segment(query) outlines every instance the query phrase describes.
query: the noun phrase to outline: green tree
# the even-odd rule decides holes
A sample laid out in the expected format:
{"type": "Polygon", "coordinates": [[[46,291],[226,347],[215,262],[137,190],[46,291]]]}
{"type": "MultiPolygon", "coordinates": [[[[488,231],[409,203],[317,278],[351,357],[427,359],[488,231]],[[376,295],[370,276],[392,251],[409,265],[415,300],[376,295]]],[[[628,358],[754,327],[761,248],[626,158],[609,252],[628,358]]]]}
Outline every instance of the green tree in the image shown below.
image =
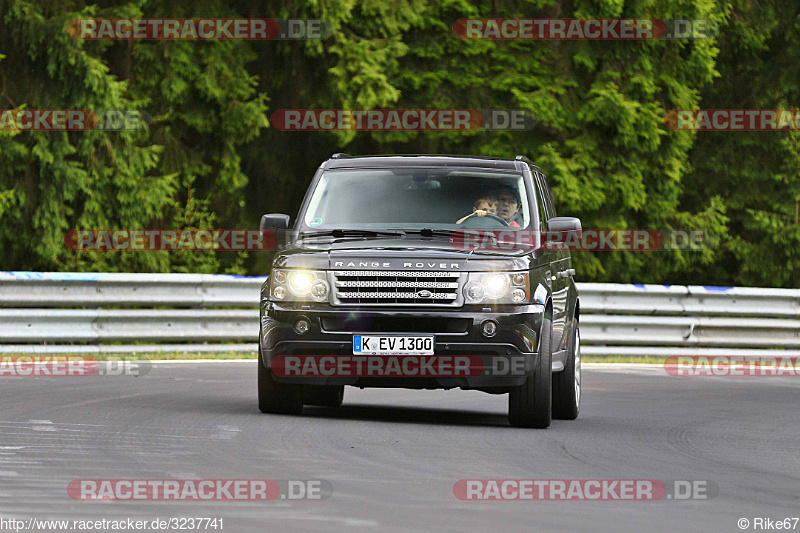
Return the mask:
{"type": "MultiPolygon", "coordinates": [[[[7,263],[15,268],[70,270],[187,271],[215,272],[227,268],[241,273],[242,257],[207,252],[188,254],[161,252],[74,252],[65,247],[64,235],[70,228],[152,228],[201,227],[218,222],[237,227],[244,203],[243,188],[247,181],[237,147],[258,135],[259,129],[267,125],[265,96],[256,92],[256,82],[244,66],[256,57],[242,41],[78,41],[67,34],[68,21],[83,17],[187,17],[187,11],[168,2],[130,1],[106,9],[73,1],[68,11],[45,1],[5,0],[1,5],[0,45],[6,56],[0,67],[5,108],[119,110],[146,110],[154,119],[145,131],[28,132],[0,138],[0,155],[5,163],[0,170],[3,205],[0,234],[7,263]]],[[[192,8],[214,17],[236,15],[224,2],[199,2],[192,8]]]]}
{"type": "MultiPolygon", "coordinates": [[[[800,226],[797,215],[800,198],[800,131],[777,132],[698,132],[691,154],[692,170],[685,179],[693,186],[682,194],[682,203],[689,209],[700,209],[715,198],[722,198],[730,219],[730,237],[718,249],[712,265],[696,275],[701,282],[743,285],[800,287],[800,226]]],[[[730,23],[723,28],[718,65],[720,76],[702,92],[700,107],[708,109],[797,109],[800,102],[800,39],[800,6],[796,2],[735,0],[730,23]]]]}
{"type": "Polygon", "coordinates": [[[720,133],[671,131],[663,121],[668,110],[707,108],[793,108],[798,103],[800,6],[779,0],[517,0],[500,4],[487,0],[397,0],[390,3],[349,0],[279,0],[268,4],[239,0],[202,0],[186,5],[159,0],[123,0],[94,4],[83,1],[0,0],[0,98],[5,108],[145,110],[153,118],[147,130],[120,132],[0,132],[0,239],[7,268],[28,269],[261,273],[265,255],[204,252],[73,252],[64,247],[63,236],[69,228],[255,228],[263,212],[295,212],[317,165],[333,153],[448,153],[532,157],[549,176],[561,214],[580,215],[586,228],[703,229],[710,239],[706,250],[651,253],[575,253],[580,280],[800,286],[797,254],[800,157],[797,132],[720,133]],[[282,132],[268,126],[269,110],[296,108],[407,108],[524,109],[538,120],[530,131],[412,132],[282,132]],[[202,17],[323,18],[332,31],[323,41],[77,41],[66,33],[68,21],[82,17],[202,17]],[[455,20],[468,17],[511,17],[708,19],[719,26],[720,34],[709,39],[640,41],[498,41],[461,39],[451,30],[455,20]]]}

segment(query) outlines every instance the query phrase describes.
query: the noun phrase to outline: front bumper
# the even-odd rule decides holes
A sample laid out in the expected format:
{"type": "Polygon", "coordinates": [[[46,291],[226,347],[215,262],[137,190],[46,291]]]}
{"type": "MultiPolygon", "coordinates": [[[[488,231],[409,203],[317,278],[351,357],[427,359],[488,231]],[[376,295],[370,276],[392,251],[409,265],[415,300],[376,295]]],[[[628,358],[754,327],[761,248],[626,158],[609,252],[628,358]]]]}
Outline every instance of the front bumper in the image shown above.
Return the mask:
{"type": "Polygon", "coordinates": [[[404,308],[400,310],[388,308],[358,308],[267,303],[262,307],[261,318],[260,347],[264,365],[270,367],[275,358],[281,356],[331,356],[341,358],[353,357],[353,334],[415,335],[432,333],[435,337],[434,356],[469,356],[471,361],[480,360],[483,370],[478,375],[422,377],[369,377],[348,375],[287,377],[274,375],[274,379],[281,382],[323,385],[350,385],[366,387],[448,388],[485,389],[498,388],[497,392],[505,392],[504,388],[522,385],[538,364],[538,340],[544,309],[542,305],[475,307],[463,306],[458,309],[404,308]],[[302,336],[294,331],[294,322],[301,317],[307,318],[312,327],[302,336]],[[481,326],[486,319],[497,322],[496,334],[488,338],[483,335],[481,326]]]}

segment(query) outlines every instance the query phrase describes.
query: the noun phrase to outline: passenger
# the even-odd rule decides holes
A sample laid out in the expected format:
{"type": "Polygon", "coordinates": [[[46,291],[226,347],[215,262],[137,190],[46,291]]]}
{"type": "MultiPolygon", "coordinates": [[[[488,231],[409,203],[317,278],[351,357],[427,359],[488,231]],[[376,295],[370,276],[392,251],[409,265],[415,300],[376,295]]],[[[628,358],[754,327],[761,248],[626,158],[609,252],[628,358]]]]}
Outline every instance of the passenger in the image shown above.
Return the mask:
{"type": "Polygon", "coordinates": [[[461,224],[467,219],[473,216],[483,217],[489,214],[497,215],[496,203],[490,198],[484,195],[476,200],[473,206],[473,213],[470,214],[458,220],[456,223],[461,224]]]}

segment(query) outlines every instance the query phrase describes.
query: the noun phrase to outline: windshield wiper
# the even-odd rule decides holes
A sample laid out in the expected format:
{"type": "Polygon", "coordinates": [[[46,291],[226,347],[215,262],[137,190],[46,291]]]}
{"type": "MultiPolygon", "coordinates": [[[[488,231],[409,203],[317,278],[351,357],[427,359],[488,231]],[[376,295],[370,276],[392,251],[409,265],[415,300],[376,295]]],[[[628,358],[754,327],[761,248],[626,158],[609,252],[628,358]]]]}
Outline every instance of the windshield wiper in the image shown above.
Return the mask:
{"type": "MultiPolygon", "coordinates": [[[[452,241],[454,233],[457,237],[460,236],[462,240],[465,234],[465,233],[472,230],[466,229],[449,230],[443,229],[423,228],[419,230],[405,230],[409,233],[416,233],[423,237],[445,237],[452,241]]],[[[492,241],[492,244],[497,244],[497,237],[490,231],[485,231],[484,229],[483,234],[492,241]]]]}
{"type": "MultiPolygon", "coordinates": [[[[405,230],[407,233],[418,234],[422,237],[445,237],[452,242],[453,238],[453,235],[460,236],[463,241],[465,233],[472,230],[464,229],[449,230],[443,229],[423,228],[419,230],[405,230]]],[[[497,237],[490,231],[484,231],[483,235],[484,235],[490,240],[492,244],[497,244],[497,237]]]]}
{"type": "Polygon", "coordinates": [[[427,228],[423,228],[419,230],[403,230],[407,232],[407,233],[418,234],[423,237],[445,237],[450,238],[454,230],[439,229],[427,228]]]}
{"type": "Polygon", "coordinates": [[[384,236],[399,237],[403,237],[406,235],[404,231],[388,230],[389,231],[373,230],[351,229],[334,229],[330,230],[324,230],[300,232],[300,237],[312,237],[331,236],[335,238],[356,237],[380,237],[384,236]]]}

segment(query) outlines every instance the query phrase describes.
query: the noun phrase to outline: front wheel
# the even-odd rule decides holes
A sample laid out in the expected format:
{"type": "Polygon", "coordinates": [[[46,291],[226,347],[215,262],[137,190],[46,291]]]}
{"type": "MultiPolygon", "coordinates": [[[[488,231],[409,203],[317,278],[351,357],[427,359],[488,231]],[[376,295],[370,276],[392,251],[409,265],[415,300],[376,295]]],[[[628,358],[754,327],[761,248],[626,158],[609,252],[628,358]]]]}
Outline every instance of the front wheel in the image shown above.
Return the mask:
{"type": "Polygon", "coordinates": [[[513,389],[509,394],[509,409],[508,416],[510,424],[515,427],[536,428],[548,428],[551,423],[551,392],[552,378],[551,359],[552,355],[551,336],[551,319],[547,316],[543,321],[540,342],[539,359],[533,375],[529,376],[524,384],[513,389]]]}
{"type": "Polygon", "coordinates": [[[568,349],[564,371],[553,375],[553,418],[564,420],[573,420],[577,418],[580,410],[581,390],[581,358],[579,325],[576,317],[575,325],[568,349]]]}
{"type": "Polygon", "coordinates": [[[260,346],[259,345],[258,362],[258,389],[259,409],[262,413],[285,414],[301,414],[303,409],[302,393],[303,391],[302,385],[281,383],[275,381],[271,370],[264,365],[263,359],[260,346]]]}

